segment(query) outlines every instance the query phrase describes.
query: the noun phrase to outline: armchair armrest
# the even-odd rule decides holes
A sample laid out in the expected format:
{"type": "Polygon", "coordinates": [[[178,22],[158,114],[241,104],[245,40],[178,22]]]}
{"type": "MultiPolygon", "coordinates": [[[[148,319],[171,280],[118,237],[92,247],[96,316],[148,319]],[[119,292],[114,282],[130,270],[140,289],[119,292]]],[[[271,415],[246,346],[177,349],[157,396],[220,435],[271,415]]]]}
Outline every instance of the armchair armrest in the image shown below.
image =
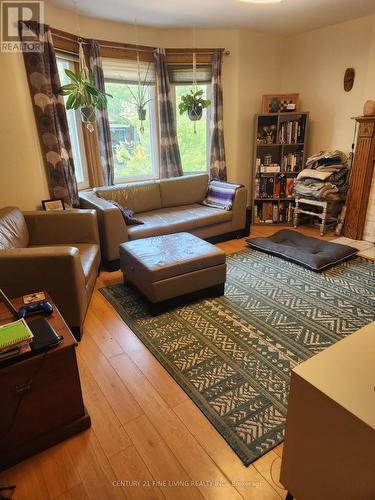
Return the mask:
{"type": "Polygon", "coordinates": [[[59,308],[66,322],[71,326],[77,326],[82,323],[87,306],[87,295],[83,270],[78,249],[74,247],[62,246],[58,247],[20,248],[0,251],[0,287],[11,297],[19,296],[41,290],[47,291],[59,308]]]}
{"type": "Polygon", "coordinates": [[[236,191],[232,207],[232,230],[237,231],[246,228],[246,217],[247,201],[248,193],[247,188],[243,187],[239,187],[236,191]]]}
{"type": "Polygon", "coordinates": [[[29,232],[29,245],[48,245],[61,244],[84,243],[92,243],[99,244],[99,238],[96,213],[92,210],[76,210],[74,209],[56,212],[37,211],[23,212],[29,232]]]}
{"type": "Polygon", "coordinates": [[[97,213],[101,246],[102,254],[104,259],[110,262],[111,261],[119,259],[119,245],[128,240],[128,233],[127,228],[120,210],[107,200],[99,197],[92,191],[80,192],[80,203],[83,208],[94,209],[97,213]]]}

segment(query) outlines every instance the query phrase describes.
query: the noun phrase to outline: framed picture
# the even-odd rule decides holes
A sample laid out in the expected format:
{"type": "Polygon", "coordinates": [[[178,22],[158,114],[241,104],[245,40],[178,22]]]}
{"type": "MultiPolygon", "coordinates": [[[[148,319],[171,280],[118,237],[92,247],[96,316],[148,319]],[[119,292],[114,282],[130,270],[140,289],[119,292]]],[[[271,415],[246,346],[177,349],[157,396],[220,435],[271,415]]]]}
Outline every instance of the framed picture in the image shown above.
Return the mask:
{"type": "Polygon", "coordinates": [[[262,100],[262,113],[265,114],[270,113],[293,112],[297,111],[299,96],[299,94],[271,94],[267,95],[263,95],[262,100]]]}
{"type": "Polygon", "coordinates": [[[43,210],[48,211],[56,211],[65,210],[65,206],[63,200],[64,199],[51,199],[47,200],[42,200],[42,202],[43,210]]]}

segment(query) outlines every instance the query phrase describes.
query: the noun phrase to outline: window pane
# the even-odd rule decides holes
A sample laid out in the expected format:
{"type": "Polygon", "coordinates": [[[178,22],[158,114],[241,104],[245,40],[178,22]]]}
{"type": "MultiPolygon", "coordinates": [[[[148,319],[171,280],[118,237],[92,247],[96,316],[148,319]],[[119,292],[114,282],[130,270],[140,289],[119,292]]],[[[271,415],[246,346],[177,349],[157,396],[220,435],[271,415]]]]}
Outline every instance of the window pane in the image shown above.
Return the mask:
{"type": "Polygon", "coordinates": [[[150,85],[147,91],[147,99],[151,99],[146,108],[146,118],[143,123],[144,131],[141,130],[141,123],[139,119],[137,110],[132,93],[136,96],[138,88],[136,84],[127,84],[120,82],[106,81],[106,91],[114,97],[108,99],[108,112],[110,124],[112,145],[115,165],[115,177],[120,178],[127,178],[152,177],[156,176],[157,153],[156,142],[156,118],[154,112],[154,86],[150,85]]]}
{"type": "MultiPolygon", "coordinates": [[[[178,106],[181,100],[181,96],[191,92],[192,85],[179,85],[175,87],[176,95],[177,134],[181,157],[182,165],[184,173],[190,173],[207,171],[207,166],[208,128],[209,124],[208,115],[209,108],[204,109],[201,120],[195,122],[196,132],[194,134],[194,122],[190,120],[187,113],[180,115],[178,106]]],[[[197,85],[198,90],[202,89],[204,92],[204,98],[207,98],[207,85],[197,85]]]]}
{"type": "MultiPolygon", "coordinates": [[[[87,182],[87,175],[86,160],[84,150],[84,145],[79,111],[73,110],[66,110],[70,139],[71,141],[72,153],[74,164],[77,183],[81,184],[87,182]]],[[[70,69],[74,72],[74,64],[67,60],[57,58],[58,71],[62,86],[71,82],[65,73],[65,69],[70,69]]],[[[64,97],[66,103],[66,97],[64,97]]]]}

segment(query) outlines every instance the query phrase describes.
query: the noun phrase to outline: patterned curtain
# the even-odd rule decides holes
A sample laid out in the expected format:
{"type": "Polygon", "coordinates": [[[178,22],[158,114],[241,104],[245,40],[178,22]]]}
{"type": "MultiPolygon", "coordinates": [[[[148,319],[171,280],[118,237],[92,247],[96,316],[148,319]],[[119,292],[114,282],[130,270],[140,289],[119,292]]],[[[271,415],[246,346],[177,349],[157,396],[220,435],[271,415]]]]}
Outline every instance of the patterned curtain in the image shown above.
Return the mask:
{"type": "Polygon", "coordinates": [[[58,90],[61,86],[57,66],[53,43],[49,26],[40,24],[34,21],[19,22],[19,32],[21,41],[24,40],[24,30],[28,28],[40,36],[44,29],[43,40],[43,52],[23,52],[28,81],[33,104],[34,112],[46,167],[51,198],[62,198],[66,207],[79,207],[79,200],[67,120],[64,101],[63,97],[58,95],[58,90]]]}
{"type": "Polygon", "coordinates": [[[159,110],[160,132],[160,177],[165,178],[174,177],[183,175],[180,153],[177,138],[176,122],[174,109],[170,94],[170,87],[165,50],[160,48],[155,51],[156,67],[156,74],[159,110]]]}
{"type": "MultiPolygon", "coordinates": [[[[96,110],[98,136],[99,142],[99,147],[103,173],[104,185],[114,185],[114,162],[107,108],[103,110],[96,110]]],[[[95,40],[91,40],[88,46],[89,60],[89,65],[93,74],[94,83],[100,90],[105,91],[105,86],[103,69],[99,43],[95,40]]]]}
{"type": "Polygon", "coordinates": [[[222,50],[215,49],[212,62],[212,105],[211,136],[210,167],[210,174],[211,178],[223,181],[227,181],[227,172],[225,154],[223,119],[223,95],[221,78],[222,68],[222,50]]]}

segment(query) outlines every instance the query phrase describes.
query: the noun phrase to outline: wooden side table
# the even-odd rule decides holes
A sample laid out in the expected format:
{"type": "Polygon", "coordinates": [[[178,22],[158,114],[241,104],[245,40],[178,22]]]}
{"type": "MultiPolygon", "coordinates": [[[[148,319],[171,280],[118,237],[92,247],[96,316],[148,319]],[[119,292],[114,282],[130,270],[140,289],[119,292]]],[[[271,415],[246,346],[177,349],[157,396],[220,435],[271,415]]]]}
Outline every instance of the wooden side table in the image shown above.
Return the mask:
{"type": "MultiPolygon", "coordinates": [[[[8,365],[0,362],[0,399],[1,403],[0,422],[0,470],[3,470],[91,426],[90,418],[84,406],[75,351],[77,343],[52,300],[48,297],[54,308],[52,315],[47,318],[58,335],[62,335],[64,339],[58,346],[39,354],[8,365]]],[[[0,325],[14,320],[4,305],[0,303],[0,325]]],[[[11,300],[17,309],[23,305],[22,298],[11,300]]],[[[32,316],[30,320],[40,317],[32,316]]]]}
{"type": "Polygon", "coordinates": [[[287,499],[320,500],[369,500],[375,498],[375,337],[375,322],[370,324],[301,364],[292,371],[291,386],[288,408],[285,440],[282,460],[280,480],[289,492],[287,499]]]}

